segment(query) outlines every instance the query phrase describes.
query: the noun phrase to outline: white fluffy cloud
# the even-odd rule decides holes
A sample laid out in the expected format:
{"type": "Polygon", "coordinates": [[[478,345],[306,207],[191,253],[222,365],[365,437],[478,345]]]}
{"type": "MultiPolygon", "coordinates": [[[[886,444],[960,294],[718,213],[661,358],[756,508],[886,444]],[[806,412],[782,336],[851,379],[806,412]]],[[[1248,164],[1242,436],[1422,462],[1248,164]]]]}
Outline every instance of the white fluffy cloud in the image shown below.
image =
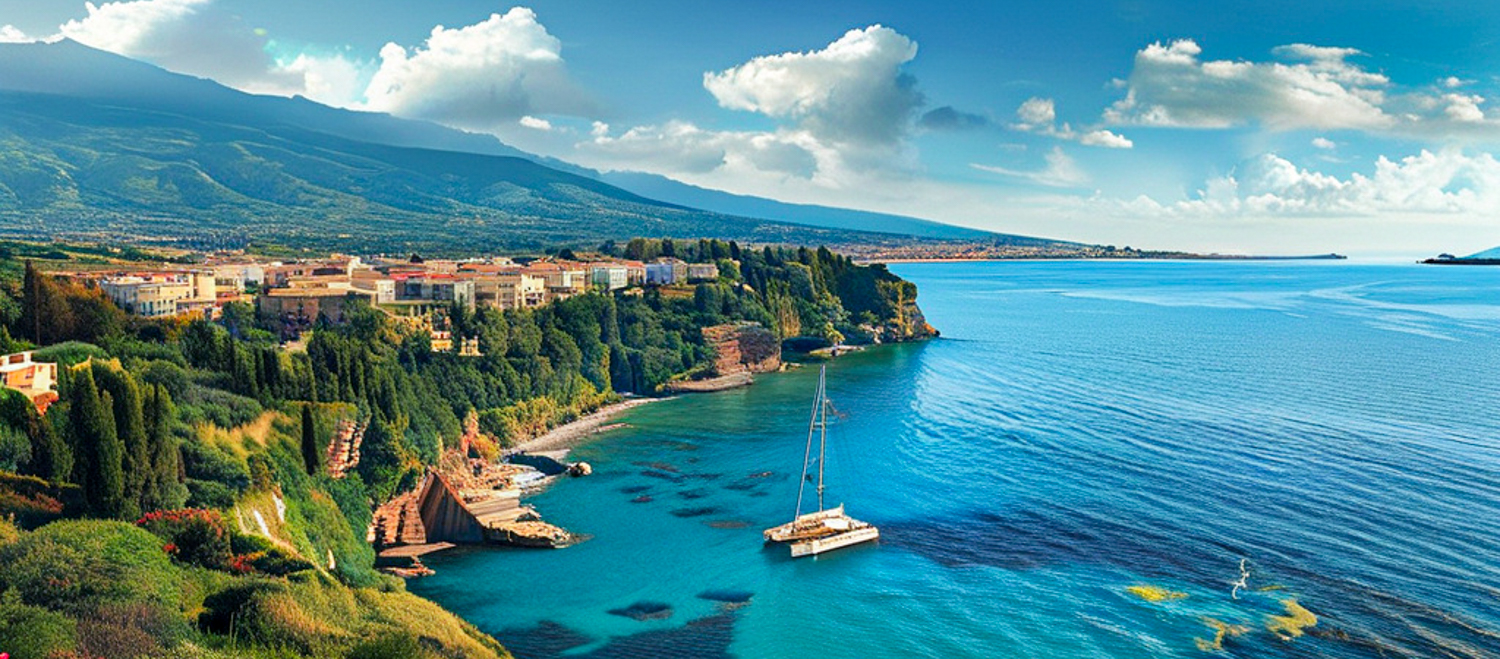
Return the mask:
{"type": "Polygon", "coordinates": [[[359,99],[362,76],[359,64],[340,56],[300,54],[280,62],[268,51],[268,39],[212,0],[124,0],[100,4],[86,3],[87,16],[66,22],[59,29],[62,36],[99,49],[153,63],[176,72],[210,78],[228,86],[255,93],[290,96],[299,94],[332,105],[348,105],[359,99]]]}
{"type": "Polygon", "coordinates": [[[1301,129],[1358,130],[1369,133],[1424,137],[1467,137],[1500,138],[1500,117],[1492,117],[1484,111],[1485,97],[1459,90],[1469,83],[1453,76],[1422,87],[1400,87],[1382,73],[1372,72],[1348,60],[1363,55],[1358,49],[1294,44],[1274,48],[1272,54],[1281,61],[1261,62],[1200,59],[1203,50],[1195,41],[1183,39],[1164,44],[1156,42],[1137,52],[1130,78],[1122,82],[1127,95],[1103,112],[1107,124],[1200,128],[1224,128],[1257,124],[1277,131],[1301,129]]]}
{"type": "Polygon", "coordinates": [[[1370,174],[1354,173],[1345,178],[1301,168],[1276,154],[1264,154],[1242,164],[1230,175],[1210,179],[1195,198],[1159,208],[1174,214],[1207,214],[1219,216],[1309,215],[1314,216],[1354,216],[1363,217],[1393,214],[1464,215],[1489,218],[1500,212],[1500,163],[1489,153],[1469,155],[1455,148],[1435,152],[1424,150],[1396,161],[1380,156],[1370,174]]]}
{"type": "Polygon", "coordinates": [[[669,171],[678,175],[705,175],[720,170],[739,172],[743,175],[767,175],[779,177],[813,178],[820,166],[817,151],[829,156],[826,149],[809,135],[783,132],[717,131],[703,129],[689,122],[672,121],[658,126],[635,127],[617,136],[609,136],[607,125],[597,124],[592,140],[579,145],[580,152],[589,162],[607,169],[645,168],[654,171],[669,171]]]}
{"type": "Polygon", "coordinates": [[[762,56],[724,71],[705,73],[703,84],[723,108],[756,112],[775,118],[789,120],[822,139],[837,142],[863,144],[893,144],[906,137],[916,111],[924,101],[914,87],[914,80],[901,72],[901,67],[917,55],[917,43],[889,28],[875,25],[850,31],[821,50],[762,56]]]}
{"type": "Polygon", "coordinates": [[[0,26],[0,43],[29,43],[36,40],[25,34],[19,29],[12,25],[6,24],[0,26]]]}
{"type": "Polygon", "coordinates": [[[408,49],[390,42],[380,52],[381,64],[365,92],[367,109],[476,129],[491,129],[514,123],[522,117],[543,114],[586,116],[591,110],[585,95],[570,82],[561,53],[561,43],[540,23],[532,9],[516,7],[503,14],[492,14],[487,20],[462,28],[435,27],[423,46],[408,49]]]}
{"type": "Polygon", "coordinates": [[[64,23],[59,30],[63,36],[92,47],[151,62],[173,71],[211,78],[235,87],[264,82],[274,64],[265,50],[265,38],[257,35],[236,17],[213,4],[212,0],[133,0],[86,5],[87,16],[64,23]]]}
{"type": "Polygon", "coordinates": [[[524,127],[545,132],[554,130],[554,128],[551,122],[545,119],[527,115],[521,117],[517,122],[524,127]]]}
{"type": "MultiPolygon", "coordinates": [[[[923,99],[902,67],[916,55],[917,44],[886,26],[877,25],[849,31],[822,49],[756,57],[728,70],[704,73],[703,85],[723,108],[758,113],[778,123],[770,130],[714,130],[683,121],[636,127],[615,135],[606,124],[596,123],[589,139],[577,144],[572,157],[588,165],[605,169],[635,169],[667,175],[697,185],[814,203],[845,203],[852,198],[869,198],[875,190],[889,191],[895,181],[910,182],[917,167],[912,140],[923,99]]],[[[952,116],[936,123],[972,123],[973,118],[952,116]]]]}
{"type": "Polygon", "coordinates": [[[1396,120],[1381,109],[1388,81],[1383,75],[1367,72],[1346,60],[1359,52],[1343,48],[1326,48],[1297,44],[1276,49],[1276,54],[1294,63],[1200,60],[1201,48],[1193,40],[1177,40],[1169,44],[1153,43],[1137,53],[1127,87],[1127,96],[1107,110],[1104,117],[1111,123],[1204,128],[1223,128],[1256,121],[1276,129],[1315,128],[1381,129],[1392,126],[1396,120]]]}
{"type": "Polygon", "coordinates": [[[1011,125],[1013,129],[1025,132],[1030,132],[1065,140],[1074,141],[1087,146],[1128,149],[1133,147],[1133,142],[1129,139],[1106,129],[1074,130],[1070,124],[1064,123],[1059,126],[1056,122],[1055,102],[1051,99],[1033,97],[1022,103],[1017,110],[1018,122],[1011,125]]]}

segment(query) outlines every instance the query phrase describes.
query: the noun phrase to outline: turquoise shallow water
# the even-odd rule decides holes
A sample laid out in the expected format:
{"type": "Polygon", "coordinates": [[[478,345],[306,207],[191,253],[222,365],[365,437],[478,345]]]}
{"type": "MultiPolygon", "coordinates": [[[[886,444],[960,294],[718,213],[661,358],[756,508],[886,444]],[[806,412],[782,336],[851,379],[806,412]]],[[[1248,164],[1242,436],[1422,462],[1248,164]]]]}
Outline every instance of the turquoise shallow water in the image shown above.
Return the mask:
{"type": "Polygon", "coordinates": [[[631,425],[577,451],[597,475],[563,482],[532,500],[548,519],[594,538],[563,551],[464,550],[431,559],[438,574],[409,585],[500,638],[521,657],[1204,657],[1194,639],[1213,640],[1207,617],[1246,628],[1225,640],[1223,655],[1248,657],[1500,657],[1500,269],[1308,263],[1092,263],[905,264],[892,269],[920,285],[922,307],[945,338],[922,344],[884,347],[840,359],[829,367],[829,395],[845,416],[830,434],[830,501],[883,528],[881,543],[798,562],[760,544],[760,530],[791,515],[816,369],[765,376],[749,389],[674,399],[638,408],[623,419],[631,425]],[[1285,641],[1266,628],[1291,597],[1320,617],[1307,635],[1285,641]],[[640,620],[609,612],[643,602],[668,605],[667,618],[640,620]],[[1125,590],[1150,584],[1187,594],[1184,599],[1151,604],[1125,590]],[[1230,596],[1245,558],[1249,589],[1230,596]]]}

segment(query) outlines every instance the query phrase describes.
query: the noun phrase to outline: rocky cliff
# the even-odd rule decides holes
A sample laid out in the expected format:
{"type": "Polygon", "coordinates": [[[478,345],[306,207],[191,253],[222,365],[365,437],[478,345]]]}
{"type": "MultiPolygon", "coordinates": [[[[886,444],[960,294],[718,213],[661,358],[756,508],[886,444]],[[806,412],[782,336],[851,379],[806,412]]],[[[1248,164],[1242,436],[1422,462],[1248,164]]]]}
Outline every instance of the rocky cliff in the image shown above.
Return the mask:
{"type": "Polygon", "coordinates": [[[714,371],[716,376],[732,375],[740,372],[759,373],[778,371],[781,366],[780,342],[773,332],[754,322],[742,322],[702,328],[701,332],[706,344],[715,352],[714,371]]]}

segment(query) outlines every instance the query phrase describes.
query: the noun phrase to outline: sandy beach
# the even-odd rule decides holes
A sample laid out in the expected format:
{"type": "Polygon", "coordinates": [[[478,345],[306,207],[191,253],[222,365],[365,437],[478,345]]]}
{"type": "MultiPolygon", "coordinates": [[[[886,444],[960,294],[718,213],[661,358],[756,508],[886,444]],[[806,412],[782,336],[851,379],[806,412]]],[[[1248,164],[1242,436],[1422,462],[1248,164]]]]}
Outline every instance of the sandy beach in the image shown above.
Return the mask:
{"type": "Polygon", "coordinates": [[[626,410],[642,405],[668,399],[666,398],[633,398],[605,406],[579,419],[555,428],[544,434],[508,449],[508,453],[549,451],[574,447],[585,439],[599,432],[613,417],[626,410]]]}

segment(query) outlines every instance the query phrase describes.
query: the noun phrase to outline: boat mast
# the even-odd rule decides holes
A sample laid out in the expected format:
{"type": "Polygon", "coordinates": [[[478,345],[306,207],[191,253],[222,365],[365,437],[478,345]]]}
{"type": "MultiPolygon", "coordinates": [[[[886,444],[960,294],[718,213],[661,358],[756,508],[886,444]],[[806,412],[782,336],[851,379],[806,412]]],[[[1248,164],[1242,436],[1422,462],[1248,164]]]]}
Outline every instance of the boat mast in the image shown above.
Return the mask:
{"type": "Polygon", "coordinates": [[[818,510],[825,510],[823,498],[824,490],[824,467],[826,447],[826,417],[828,404],[826,394],[826,385],[825,381],[826,371],[826,365],[821,365],[820,370],[820,376],[818,392],[818,401],[820,416],[819,426],[820,434],[820,448],[818,480],[817,486],[818,504],[818,510]]]}
{"type": "MultiPolygon", "coordinates": [[[[800,516],[807,479],[807,470],[810,465],[810,452],[815,428],[817,424],[818,411],[822,401],[823,387],[823,376],[820,370],[820,378],[809,423],[808,436],[804,456],[803,468],[799,476],[799,488],[796,511],[794,518],[800,516]]],[[[820,503],[819,510],[821,510],[821,463],[820,466],[820,503]]]]}

